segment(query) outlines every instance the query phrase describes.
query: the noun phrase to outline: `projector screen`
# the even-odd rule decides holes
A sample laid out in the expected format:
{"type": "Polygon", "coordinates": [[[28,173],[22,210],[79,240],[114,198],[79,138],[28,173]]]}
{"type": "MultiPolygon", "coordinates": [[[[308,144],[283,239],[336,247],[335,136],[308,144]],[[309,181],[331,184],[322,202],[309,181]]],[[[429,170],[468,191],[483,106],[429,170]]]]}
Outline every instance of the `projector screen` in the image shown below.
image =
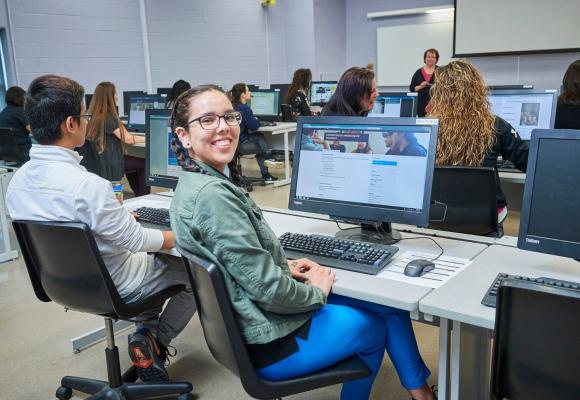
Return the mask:
{"type": "Polygon", "coordinates": [[[580,51],[580,0],[455,0],[454,57],[485,55],[518,54],[552,52],[580,51]]]}

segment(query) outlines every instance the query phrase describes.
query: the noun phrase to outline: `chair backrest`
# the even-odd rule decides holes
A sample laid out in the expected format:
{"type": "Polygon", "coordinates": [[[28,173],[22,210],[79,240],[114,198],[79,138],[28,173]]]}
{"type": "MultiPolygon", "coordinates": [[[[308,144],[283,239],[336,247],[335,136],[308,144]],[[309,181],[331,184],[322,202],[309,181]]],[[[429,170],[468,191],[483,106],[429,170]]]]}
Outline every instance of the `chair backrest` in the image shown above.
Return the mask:
{"type": "Polygon", "coordinates": [[[283,122],[293,122],[294,118],[291,105],[287,104],[281,104],[280,107],[282,119],[283,122]]]}
{"type": "Polygon", "coordinates": [[[497,207],[496,171],[492,168],[479,167],[440,166],[435,168],[434,172],[431,199],[433,204],[431,207],[429,228],[478,235],[501,236],[501,230],[498,222],[497,207]]]}
{"type": "Polygon", "coordinates": [[[70,309],[99,315],[116,317],[124,315],[123,304],[117,290],[103,261],[91,231],[86,224],[77,222],[44,222],[15,220],[13,225],[28,271],[36,295],[43,302],[53,301],[70,309]]]}
{"type": "Polygon", "coordinates": [[[84,145],[76,149],[79,154],[83,156],[81,163],[89,172],[93,173],[102,177],[105,177],[104,169],[103,164],[98,152],[96,145],[93,141],[86,139],[84,145]]]}
{"type": "Polygon", "coordinates": [[[512,400],[577,399],[580,394],[580,311],[580,293],[576,290],[544,286],[536,283],[516,280],[506,280],[499,291],[496,312],[492,369],[492,392],[496,399],[506,398],[512,400]]]}
{"type": "Polygon", "coordinates": [[[250,394],[255,393],[256,386],[260,386],[261,380],[256,373],[246,348],[245,342],[240,332],[226,287],[221,273],[216,265],[200,258],[181,248],[177,248],[183,257],[191,282],[196,302],[198,313],[206,341],[213,356],[217,361],[239,377],[246,391],[250,394]]]}
{"type": "Polygon", "coordinates": [[[0,159],[5,161],[14,163],[21,164],[29,160],[29,159],[23,151],[19,145],[13,132],[11,128],[2,127],[0,130],[0,159]]]}

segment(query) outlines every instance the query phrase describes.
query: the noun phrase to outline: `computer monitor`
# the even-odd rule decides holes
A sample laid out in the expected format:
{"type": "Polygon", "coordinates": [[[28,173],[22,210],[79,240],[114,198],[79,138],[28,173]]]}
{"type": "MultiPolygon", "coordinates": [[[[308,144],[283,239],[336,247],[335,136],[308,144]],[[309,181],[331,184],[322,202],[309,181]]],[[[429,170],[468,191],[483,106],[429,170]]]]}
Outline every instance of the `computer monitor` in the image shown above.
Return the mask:
{"type": "Polygon", "coordinates": [[[540,129],[534,130],[531,137],[518,240],[518,248],[576,259],[580,260],[580,157],[580,130],[549,130],[540,129]]]}
{"type": "Polygon", "coordinates": [[[417,93],[398,93],[380,93],[376,100],[375,100],[373,108],[368,115],[370,117],[417,117],[417,93]]]}
{"type": "Polygon", "coordinates": [[[87,111],[89,107],[93,96],[93,94],[85,94],[85,104],[87,111]]]}
{"type": "MultiPolygon", "coordinates": [[[[389,228],[391,222],[427,226],[429,221],[429,211],[438,127],[438,119],[342,117],[301,117],[298,121],[296,135],[292,179],[289,203],[289,209],[330,215],[333,220],[362,224],[361,235],[367,230],[372,236],[364,239],[372,240],[378,234],[382,236],[379,241],[391,241],[399,236],[389,228]]],[[[352,235],[354,230],[347,230],[347,234],[352,235]]]]}
{"type": "Polygon", "coordinates": [[[247,103],[256,117],[261,120],[266,121],[274,121],[278,119],[280,101],[279,103],[280,89],[262,89],[260,90],[251,90],[252,95],[251,99],[247,103]]]}
{"type": "Polygon", "coordinates": [[[537,128],[546,129],[550,129],[554,127],[555,113],[557,102],[557,93],[553,90],[541,91],[543,92],[526,90],[508,91],[492,91],[489,95],[489,100],[494,114],[502,118],[515,128],[523,140],[529,141],[532,130],[537,128]]]}
{"type": "Polygon", "coordinates": [[[148,94],[144,91],[126,91],[124,92],[123,93],[123,112],[125,116],[129,116],[129,100],[131,96],[136,96],[148,94]]]}
{"type": "Polygon", "coordinates": [[[157,94],[165,97],[169,96],[171,94],[172,88],[157,88],[157,94]]]}
{"type": "Polygon", "coordinates": [[[310,105],[325,105],[330,99],[334,93],[337,87],[338,83],[335,81],[314,81],[311,86],[310,99],[310,105]]]}
{"type": "Polygon", "coordinates": [[[269,89],[278,89],[280,92],[279,99],[280,97],[280,104],[286,104],[286,100],[285,100],[288,90],[291,85],[289,84],[271,84],[269,89]]]}
{"type": "Polygon", "coordinates": [[[165,108],[165,97],[158,95],[141,95],[129,97],[129,108],[128,129],[136,131],[144,131],[146,127],[146,118],[145,111],[148,109],[161,109],[165,108]]]}
{"type": "Polygon", "coordinates": [[[258,85],[250,84],[246,84],[246,85],[250,91],[260,90],[258,89],[260,89],[258,85]]]}
{"type": "Polygon", "coordinates": [[[175,189],[178,182],[178,177],[181,167],[179,166],[175,155],[171,148],[171,143],[173,136],[169,123],[171,114],[171,110],[165,109],[148,109],[145,111],[146,121],[146,181],[147,185],[175,189]]]}

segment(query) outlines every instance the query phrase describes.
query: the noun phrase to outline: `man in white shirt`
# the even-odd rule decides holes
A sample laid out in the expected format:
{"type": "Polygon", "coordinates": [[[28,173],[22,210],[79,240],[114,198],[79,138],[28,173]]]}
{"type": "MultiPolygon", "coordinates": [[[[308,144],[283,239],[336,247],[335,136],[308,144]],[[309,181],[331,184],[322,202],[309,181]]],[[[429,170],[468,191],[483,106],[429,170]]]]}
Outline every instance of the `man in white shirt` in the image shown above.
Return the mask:
{"type": "Polygon", "coordinates": [[[164,364],[167,357],[167,346],[185,327],[195,312],[195,304],[184,266],[179,258],[147,253],[174,247],[175,242],[173,232],[143,228],[128,211],[119,204],[112,190],[110,182],[86,170],[80,163],[82,158],[74,149],[83,145],[89,116],[86,112],[83,87],[73,80],[53,75],[46,75],[35,79],[28,88],[25,111],[34,136],[38,143],[31,148],[29,161],[16,172],[8,187],[6,198],[7,207],[12,219],[44,221],[76,221],[86,223],[92,231],[104,261],[121,296],[126,302],[134,302],[173,285],[185,283],[189,287],[171,298],[162,313],[162,304],[140,316],[137,332],[129,337],[129,353],[137,369],[139,377],[144,381],[160,381],[169,379],[164,364]]]}

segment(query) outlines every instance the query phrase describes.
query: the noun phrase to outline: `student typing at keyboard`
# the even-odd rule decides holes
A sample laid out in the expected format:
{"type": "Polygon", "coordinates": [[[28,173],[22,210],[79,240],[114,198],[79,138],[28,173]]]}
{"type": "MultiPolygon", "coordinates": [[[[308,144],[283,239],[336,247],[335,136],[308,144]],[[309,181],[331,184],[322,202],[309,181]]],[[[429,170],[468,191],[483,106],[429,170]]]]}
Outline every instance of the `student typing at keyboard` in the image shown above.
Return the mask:
{"type": "Polygon", "coordinates": [[[259,208],[239,185],[240,174],[231,163],[239,140],[241,115],[234,108],[225,93],[216,85],[194,87],[179,98],[172,113],[172,130],[177,135],[172,142],[172,147],[181,166],[187,172],[181,175],[170,207],[171,225],[181,247],[216,264],[222,273],[242,335],[259,374],[269,380],[287,379],[320,370],[357,353],[373,371],[371,377],[344,383],[340,399],[367,399],[386,349],[404,386],[415,399],[430,400],[435,398],[425,383],[430,373],[420,356],[408,312],[330,293],[334,280],[334,272],[307,259],[288,261],[279,241],[266,222],[259,208]]]}
{"type": "MultiPolygon", "coordinates": [[[[11,218],[16,219],[41,221],[84,222],[92,231],[105,264],[123,300],[130,303],[148,295],[178,284],[188,284],[188,279],[180,259],[153,252],[174,247],[174,237],[173,232],[142,228],[127,210],[121,206],[115,197],[110,182],[87,171],[80,163],[82,157],[72,149],[84,145],[88,115],[84,102],[84,89],[76,81],[53,75],[36,78],[30,85],[26,98],[26,113],[34,136],[39,144],[32,147],[29,161],[14,174],[7,191],[6,202],[11,218]]],[[[167,348],[171,342],[184,328],[196,311],[191,288],[187,288],[170,299],[162,312],[162,303],[138,317],[139,323],[137,332],[129,337],[129,354],[137,368],[137,373],[142,381],[161,381],[169,379],[164,365],[168,355],[167,348]]]]}

